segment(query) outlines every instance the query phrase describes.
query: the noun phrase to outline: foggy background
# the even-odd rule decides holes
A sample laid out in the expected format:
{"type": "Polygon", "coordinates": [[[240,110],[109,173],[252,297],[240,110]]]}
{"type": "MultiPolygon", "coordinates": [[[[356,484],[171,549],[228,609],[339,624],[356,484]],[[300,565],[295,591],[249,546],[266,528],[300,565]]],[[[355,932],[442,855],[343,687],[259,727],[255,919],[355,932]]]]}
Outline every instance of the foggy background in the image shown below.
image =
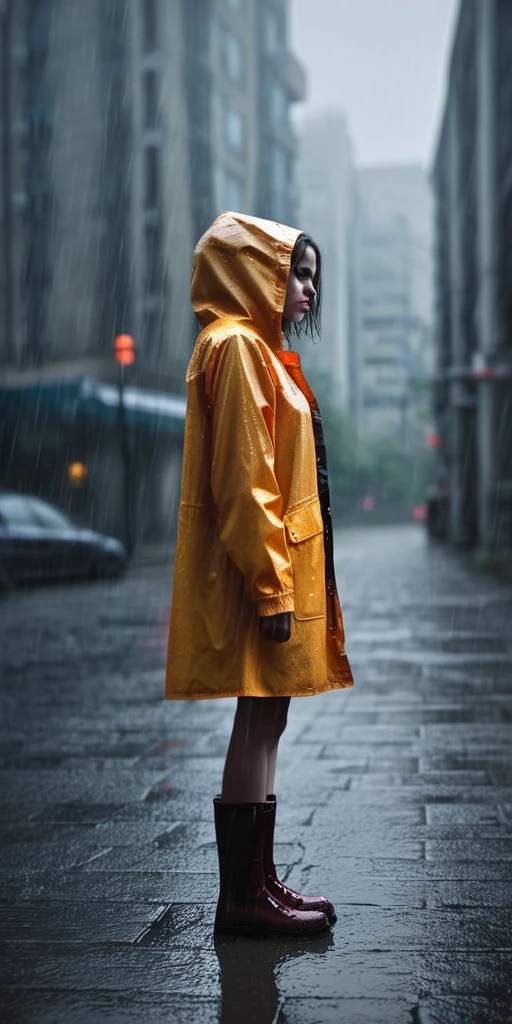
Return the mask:
{"type": "Polygon", "coordinates": [[[432,0],[426,4],[418,0],[358,0],[322,0],[313,5],[306,0],[292,0],[290,7],[290,28],[292,47],[309,74],[306,100],[297,106],[299,112],[328,105],[338,107],[345,112],[350,128],[357,161],[361,166],[418,162],[427,170],[431,167],[445,96],[449,57],[459,0],[432,0]]]}
{"type": "Polygon", "coordinates": [[[430,0],[318,0],[189,0],[116,0],[88,6],[77,0],[2,0],[0,367],[0,482],[4,487],[49,499],[77,522],[120,539],[130,554],[154,544],[172,545],[179,497],[186,371],[197,330],[189,305],[190,263],[195,242],[220,211],[232,209],[297,225],[314,236],[324,254],[323,337],[299,342],[303,364],[322,407],[328,445],[334,517],[341,524],[423,521],[430,535],[502,556],[511,538],[510,395],[510,59],[511,6],[502,0],[430,0]],[[114,355],[116,337],[131,350],[114,355]]]}

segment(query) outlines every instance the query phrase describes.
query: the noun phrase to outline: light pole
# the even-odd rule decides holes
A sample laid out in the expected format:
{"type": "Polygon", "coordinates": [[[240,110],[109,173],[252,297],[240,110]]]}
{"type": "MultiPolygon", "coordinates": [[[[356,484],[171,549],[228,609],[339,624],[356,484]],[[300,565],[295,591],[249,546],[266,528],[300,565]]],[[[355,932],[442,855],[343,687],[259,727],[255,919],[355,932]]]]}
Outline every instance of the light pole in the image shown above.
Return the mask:
{"type": "Polygon", "coordinates": [[[132,558],[134,550],[131,491],[131,468],[130,451],[127,427],[125,399],[125,368],[133,364],[135,360],[135,346],[133,338],[129,335],[118,335],[114,342],[114,354],[119,367],[119,394],[118,417],[119,435],[123,480],[123,495],[124,541],[128,557],[132,558]]]}
{"type": "Polygon", "coordinates": [[[12,129],[11,86],[12,9],[10,0],[0,0],[0,90],[1,98],[0,121],[2,141],[2,165],[1,169],[2,193],[0,204],[3,208],[3,251],[0,255],[0,260],[4,262],[3,274],[5,283],[4,298],[5,319],[3,325],[7,357],[10,362],[14,359],[14,284],[13,280],[14,266],[13,250],[14,234],[12,200],[11,133],[12,129]]]}

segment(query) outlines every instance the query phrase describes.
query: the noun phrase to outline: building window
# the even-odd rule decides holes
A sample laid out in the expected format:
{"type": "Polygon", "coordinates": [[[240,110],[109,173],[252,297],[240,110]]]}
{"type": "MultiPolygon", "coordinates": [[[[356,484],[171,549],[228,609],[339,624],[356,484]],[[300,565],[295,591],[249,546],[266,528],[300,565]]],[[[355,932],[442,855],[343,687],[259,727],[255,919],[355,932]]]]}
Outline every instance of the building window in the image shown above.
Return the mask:
{"type": "Polygon", "coordinates": [[[157,38],[158,34],[157,27],[157,0],[141,0],[142,4],[143,18],[143,35],[145,52],[151,52],[157,48],[157,38]]]}
{"type": "Polygon", "coordinates": [[[39,146],[43,147],[49,143],[52,134],[54,118],[53,115],[53,108],[46,103],[38,103],[28,107],[26,112],[25,125],[29,144],[34,147],[39,146]]]}
{"type": "Polygon", "coordinates": [[[277,147],[272,150],[271,157],[270,173],[271,195],[271,216],[276,219],[286,221],[288,216],[288,195],[289,185],[288,160],[284,151],[277,147]]]}
{"type": "Polygon", "coordinates": [[[244,203],[244,188],[243,183],[240,178],[228,171],[224,171],[223,182],[223,209],[238,212],[242,212],[244,203]]]}
{"type": "Polygon", "coordinates": [[[158,80],[157,72],[152,69],[144,73],[143,78],[144,108],[144,125],[146,129],[156,128],[158,124],[159,105],[158,80]]]}
{"type": "Polygon", "coordinates": [[[146,208],[153,208],[158,205],[159,187],[159,151],[157,147],[153,146],[149,146],[145,148],[145,204],[146,208]]]}
{"type": "MultiPolygon", "coordinates": [[[[52,14],[51,3],[47,0],[42,0],[37,4],[32,4],[27,19],[27,46],[29,51],[32,55],[36,53],[46,53],[49,45],[50,34],[52,19],[52,14]]],[[[3,12],[6,5],[2,5],[2,14],[3,12]]]]}
{"type": "Polygon", "coordinates": [[[153,355],[157,357],[160,353],[162,348],[163,332],[163,321],[161,309],[147,309],[144,314],[145,353],[149,356],[153,355]]]}
{"type": "Polygon", "coordinates": [[[242,82],[243,72],[243,57],[242,46],[239,40],[233,33],[226,31],[223,36],[222,48],[223,50],[223,57],[227,75],[232,82],[237,83],[242,82]]]}
{"type": "Polygon", "coordinates": [[[146,265],[145,288],[147,294],[155,294],[161,290],[162,280],[161,241],[161,229],[159,224],[145,226],[145,232],[146,265]]]}
{"type": "Polygon", "coordinates": [[[272,85],[270,92],[270,114],[272,127],[278,132],[282,131],[286,128],[288,121],[288,103],[286,94],[283,87],[276,83],[272,85]]]}
{"type": "Polygon", "coordinates": [[[238,153],[243,152],[245,140],[244,121],[240,113],[231,107],[226,107],[224,113],[224,124],[225,140],[230,149],[238,153]]]}
{"type": "Polygon", "coordinates": [[[277,13],[273,9],[265,8],[263,16],[263,47],[266,55],[273,55],[280,49],[281,43],[281,36],[279,19],[277,13]]]}
{"type": "Polygon", "coordinates": [[[276,147],[273,151],[272,155],[271,172],[272,187],[274,192],[280,196],[286,192],[288,179],[288,163],[286,155],[281,149],[276,147]]]}

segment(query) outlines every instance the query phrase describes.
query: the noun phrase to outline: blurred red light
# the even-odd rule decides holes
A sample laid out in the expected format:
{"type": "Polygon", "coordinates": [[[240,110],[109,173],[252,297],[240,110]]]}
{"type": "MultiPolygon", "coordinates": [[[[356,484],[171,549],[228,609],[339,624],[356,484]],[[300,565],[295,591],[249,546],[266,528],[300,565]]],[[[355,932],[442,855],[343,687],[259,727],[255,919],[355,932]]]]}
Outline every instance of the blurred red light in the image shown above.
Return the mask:
{"type": "Polygon", "coordinates": [[[434,449],[440,449],[442,446],[442,440],[438,432],[434,432],[429,434],[428,435],[427,440],[427,444],[429,448],[434,449]]]}
{"type": "Polygon", "coordinates": [[[133,338],[129,335],[118,335],[114,342],[114,353],[116,361],[122,365],[130,365],[134,363],[135,359],[135,344],[133,338]]]}

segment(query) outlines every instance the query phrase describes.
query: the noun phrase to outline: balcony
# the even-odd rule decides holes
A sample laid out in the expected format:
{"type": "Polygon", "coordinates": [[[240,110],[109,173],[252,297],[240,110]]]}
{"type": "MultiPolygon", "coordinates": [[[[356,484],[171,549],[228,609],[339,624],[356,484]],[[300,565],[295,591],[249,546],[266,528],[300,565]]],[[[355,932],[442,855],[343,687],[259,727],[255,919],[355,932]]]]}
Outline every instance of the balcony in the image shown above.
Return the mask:
{"type": "Polygon", "coordinates": [[[306,74],[303,67],[298,61],[290,52],[286,52],[283,56],[282,61],[282,67],[283,83],[289,95],[291,101],[299,102],[305,100],[306,96],[306,74]]]}
{"type": "Polygon", "coordinates": [[[282,126],[277,126],[264,121],[263,128],[267,142],[285,148],[292,156],[296,156],[298,151],[298,140],[297,136],[287,120],[282,126]]]}
{"type": "Polygon", "coordinates": [[[304,100],[306,96],[306,74],[302,66],[294,56],[287,50],[283,49],[279,49],[267,58],[271,64],[276,75],[279,79],[286,92],[290,102],[299,102],[304,100]]]}

